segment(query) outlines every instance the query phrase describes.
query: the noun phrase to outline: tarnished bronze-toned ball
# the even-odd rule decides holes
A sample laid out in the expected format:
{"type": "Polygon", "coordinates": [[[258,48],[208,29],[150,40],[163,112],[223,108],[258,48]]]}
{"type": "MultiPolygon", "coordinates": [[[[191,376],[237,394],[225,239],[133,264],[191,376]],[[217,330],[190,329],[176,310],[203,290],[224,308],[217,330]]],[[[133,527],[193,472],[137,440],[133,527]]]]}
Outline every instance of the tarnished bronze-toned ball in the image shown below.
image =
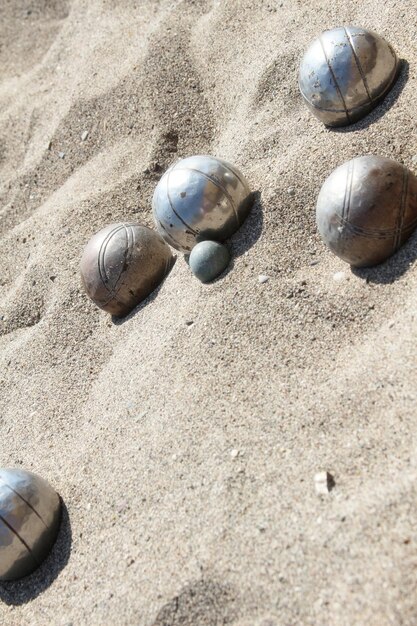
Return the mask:
{"type": "Polygon", "coordinates": [[[417,178],[404,166],[392,160],[377,156],[362,156],[346,162],[331,173],[324,183],[318,196],[316,216],[318,229],[324,241],[334,253],[353,266],[362,267],[374,265],[382,262],[398,250],[417,226],[417,178]]]}
{"type": "Polygon", "coordinates": [[[167,242],[175,248],[184,252],[190,252],[196,243],[206,240],[222,241],[228,238],[241,226],[247,215],[253,202],[253,198],[247,182],[238,169],[227,162],[211,156],[192,156],[179,161],[169,168],[158,183],[153,196],[153,214],[158,230],[167,242]]]}
{"type": "Polygon", "coordinates": [[[158,233],[147,227],[134,223],[118,223],[107,226],[92,237],[85,248],[81,261],[81,273],[83,284],[87,293],[97,306],[115,316],[123,316],[129,313],[136,305],[147,297],[163,280],[172,267],[173,257],[169,247],[158,233]]]}
{"type": "Polygon", "coordinates": [[[391,88],[398,74],[399,64],[396,54],[387,41],[374,32],[352,26],[347,26],[325,31],[309,46],[301,62],[299,74],[299,88],[306,103],[315,116],[327,126],[341,126],[351,124],[364,116],[380,102],[391,88]]]}
{"type": "Polygon", "coordinates": [[[56,539],[59,529],[61,513],[61,504],[59,496],[45,480],[30,472],[18,469],[0,469],[0,580],[4,581],[13,580],[28,575],[39,566],[49,553],[56,539]]]}

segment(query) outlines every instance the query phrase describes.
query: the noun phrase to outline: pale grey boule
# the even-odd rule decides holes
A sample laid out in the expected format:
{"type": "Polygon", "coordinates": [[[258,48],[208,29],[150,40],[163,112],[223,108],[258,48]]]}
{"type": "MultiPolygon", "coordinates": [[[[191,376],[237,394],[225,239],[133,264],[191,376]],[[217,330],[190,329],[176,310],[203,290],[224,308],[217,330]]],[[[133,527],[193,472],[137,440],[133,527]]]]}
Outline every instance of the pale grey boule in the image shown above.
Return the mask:
{"type": "Polygon", "coordinates": [[[253,203],[253,195],[245,178],[236,167],[221,159],[206,155],[197,155],[180,160],[169,168],[161,178],[154,192],[152,205],[154,218],[158,231],[171,246],[188,254],[197,243],[206,240],[224,241],[241,227],[253,203]]]}

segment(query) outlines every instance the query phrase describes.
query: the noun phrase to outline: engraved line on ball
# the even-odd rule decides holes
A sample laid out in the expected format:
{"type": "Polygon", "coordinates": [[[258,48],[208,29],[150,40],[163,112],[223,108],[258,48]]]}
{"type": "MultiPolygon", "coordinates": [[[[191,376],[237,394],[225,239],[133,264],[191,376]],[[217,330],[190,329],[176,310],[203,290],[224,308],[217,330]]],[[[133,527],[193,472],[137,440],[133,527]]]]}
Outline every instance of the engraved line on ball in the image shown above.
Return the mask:
{"type": "Polygon", "coordinates": [[[100,245],[98,256],[98,264],[99,274],[102,281],[104,287],[111,293],[111,289],[107,285],[108,280],[109,280],[106,273],[104,259],[107,246],[112,236],[123,228],[123,224],[114,227],[107,235],[100,245]]]}
{"type": "MultiPolygon", "coordinates": [[[[228,162],[222,161],[223,166],[236,177],[246,191],[247,187],[247,183],[243,180],[242,180],[241,176],[237,170],[230,164],[228,162]]],[[[249,189],[248,192],[250,193],[249,189]]]]}
{"type": "Polygon", "coordinates": [[[239,221],[236,208],[232,198],[230,195],[218,179],[203,172],[193,168],[186,167],[182,168],[177,168],[176,171],[191,171],[199,174],[211,182],[219,189],[222,191],[228,200],[231,206],[235,216],[238,227],[240,225],[239,221]]]}
{"type": "MultiPolygon", "coordinates": [[[[349,224],[349,217],[351,200],[353,181],[354,161],[349,161],[346,176],[345,193],[344,202],[342,210],[342,214],[341,218],[344,223],[349,224]]],[[[347,244],[346,229],[338,228],[338,238],[341,243],[342,241],[342,248],[344,252],[347,244]]]]}
{"type": "MultiPolygon", "coordinates": [[[[307,104],[309,106],[320,111],[335,113],[346,113],[346,109],[326,108],[318,105],[310,101],[308,97],[304,94],[300,86],[300,92],[302,97],[303,97],[307,104]]],[[[362,105],[358,105],[360,106],[351,109],[351,113],[354,113],[357,109],[361,108],[362,105]]]]}
{"type": "MultiPolygon", "coordinates": [[[[99,268],[100,276],[102,280],[104,286],[108,292],[108,297],[105,301],[101,301],[100,304],[102,307],[107,305],[113,298],[119,303],[121,302],[117,299],[117,295],[121,288],[121,284],[117,289],[117,287],[123,274],[126,261],[126,247],[124,252],[125,256],[124,264],[117,279],[115,284],[111,290],[103,279],[102,272],[101,273],[100,263],[102,263],[105,269],[104,260],[105,254],[107,246],[111,237],[118,232],[123,229],[127,230],[126,228],[126,224],[122,222],[122,224],[116,227],[110,232],[102,243],[99,253],[98,257],[99,261],[99,268]]],[[[106,280],[109,280],[104,270],[106,276],[106,280]]],[[[128,223],[127,226],[132,226],[128,223]]]]}
{"type": "Polygon", "coordinates": [[[165,227],[160,219],[157,219],[157,223],[162,229],[166,234],[168,238],[169,238],[171,242],[175,243],[174,239],[172,237],[169,232],[165,227]]]}
{"type": "Polygon", "coordinates": [[[394,251],[400,246],[401,238],[402,233],[406,207],[406,202],[408,195],[408,184],[409,180],[408,169],[404,167],[403,170],[403,181],[401,197],[396,227],[396,231],[393,246],[394,251]]]}
{"type": "MultiPolygon", "coordinates": [[[[110,301],[114,299],[118,304],[122,303],[117,297],[122,285],[119,286],[117,290],[115,287],[110,291],[106,285],[104,285],[108,292],[108,297],[104,300],[100,300],[100,306],[103,307],[107,305],[110,301]]],[[[120,275],[117,282],[119,282],[121,276],[120,275]]]]}
{"type": "Polygon", "coordinates": [[[349,160],[348,164],[346,180],[345,189],[344,199],[343,203],[341,216],[343,220],[345,219],[347,202],[348,198],[349,183],[351,172],[351,166],[352,162],[350,161],[349,160]]]}
{"type": "MultiPolygon", "coordinates": [[[[353,225],[351,222],[347,222],[340,217],[342,216],[335,216],[336,222],[341,227],[359,236],[363,236],[367,238],[380,239],[390,239],[396,234],[396,229],[378,230],[380,229],[368,229],[361,227],[353,225]]],[[[402,233],[408,232],[414,229],[417,225],[417,219],[408,224],[402,229],[402,233]]]]}
{"type": "MultiPolygon", "coordinates": [[[[168,239],[172,246],[173,247],[177,249],[179,244],[176,242],[169,232],[165,227],[161,220],[157,219],[157,223],[165,233],[166,235],[166,239],[168,239]]],[[[181,247],[186,250],[191,250],[191,248],[183,245],[181,247]]]]}
{"type": "Polygon", "coordinates": [[[382,92],[378,94],[378,97],[373,101],[375,102],[383,100],[388,92],[390,91],[395,80],[397,75],[397,72],[399,68],[399,61],[390,45],[390,51],[393,53],[394,57],[394,68],[392,74],[391,79],[385,88],[382,92]]]}
{"type": "Polygon", "coordinates": [[[133,234],[133,230],[128,224],[124,224],[125,229],[126,233],[127,245],[126,243],[125,258],[124,263],[121,274],[118,280],[119,280],[125,271],[128,265],[131,260],[133,253],[133,243],[134,239],[133,234]]]}
{"type": "MultiPolygon", "coordinates": [[[[202,175],[206,177],[210,180],[218,187],[221,189],[228,199],[231,205],[236,217],[237,225],[240,226],[240,222],[238,213],[232,198],[231,197],[221,184],[221,182],[216,177],[211,177],[200,170],[199,170],[185,166],[181,167],[177,167],[182,164],[182,160],[178,160],[172,167],[172,170],[181,171],[192,171],[202,175]]],[[[243,182],[239,174],[234,169],[232,165],[222,160],[215,157],[210,157],[211,159],[218,160],[227,171],[235,176],[244,188],[246,189],[247,185],[243,182]]]]}
{"type": "Polygon", "coordinates": [[[364,72],[358,56],[355,50],[351,35],[348,31],[346,27],[344,27],[345,34],[351,48],[357,67],[362,79],[370,104],[374,103],[369,90],[366,76],[364,72]]]}
{"type": "MultiPolygon", "coordinates": [[[[136,241],[135,238],[134,229],[132,225],[128,224],[124,224],[126,230],[127,242],[127,249],[125,253],[125,259],[123,268],[119,278],[115,286],[115,289],[120,280],[127,270],[131,262],[133,255],[135,245],[136,241]]],[[[129,289],[130,293],[134,294],[131,289],[129,289]]]]}
{"type": "Polygon", "coordinates": [[[37,560],[29,546],[26,542],[12,526],[0,513],[0,522],[4,522],[3,523],[17,538],[24,546],[27,550],[37,565],[39,565],[38,561],[37,560]]]}
{"type": "Polygon", "coordinates": [[[9,489],[17,496],[31,509],[44,525],[47,529],[48,527],[47,525],[41,516],[35,508],[18,492],[1,478],[0,479],[4,485],[9,489]]]}
{"type": "MultiPolygon", "coordinates": [[[[351,195],[352,191],[353,173],[353,161],[349,162],[346,174],[345,191],[344,200],[342,210],[342,216],[337,216],[339,219],[339,224],[348,224],[348,218],[350,209],[351,195]]],[[[338,227],[338,239],[341,243],[345,238],[346,233],[346,229],[338,227]]],[[[346,240],[343,245],[343,250],[346,244],[346,240]]]]}
{"type": "Polygon", "coordinates": [[[352,193],[353,187],[354,173],[355,161],[353,160],[351,161],[350,176],[349,187],[348,198],[347,202],[345,218],[347,222],[349,221],[352,193]]]}
{"type": "MultiPolygon", "coordinates": [[[[99,302],[102,307],[105,306],[113,299],[118,303],[122,302],[117,298],[118,294],[122,287],[122,284],[119,284],[123,275],[126,272],[123,268],[112,290],[111,291],[107,288],[109,293],[107,299],[99,302]]],[[[125,249],[124,253],[125,257],[124,266],[125,268],[126,260],[126,246],[125,249]]]]}
{"type": "MultiPolygon", "coordinates": [[[[129,264],[129,262],[133,254],[133,248],[130,239],[129,233],[133,230],[130,224],[123,223],[122,225],[125,230],[126,238],[126,244],[123,252],[124,256],[123,266],[122,267],[119,275],[112,289],[112,297],[116,297],[121,288],[122,285],[119,285],[123,276],[124,275],[129,264]]],[[[105,303],[108,304],[109,300],[105,303]]]]}
{"type": "Polygon", "coordinates": [[[133,254],[133,248],[135,240],[134,233],[134,223],[122,223],[120,227],[125,229],[127,243],[124,252],[124,261],[123,266],[117,279],[110,293],[109,294],[109,298],[103,303],[103,306],[107,305],[112,298],[116,299],[117,303],[121,301],[117,300],[117,295],[123,285],[119,285],[133,254]],[[132,237],[132,243],[130,240],[129,232],[132,237]]]}
{"type": "Polygon", "coordinates": [[[173,204],[170,194],[169,189],[169,178],[174,168],[172,168],[166,172],[167,181],[166,188],[167,197],[170,205],[173,212],[186,228],[191,231],[191,233],[195,235],[199,234],[199,232],[194,230],[191,226],[188,225],[176,211],[173,204]]]}
{"type": "Polygon", "coordinates": [[[136,244],[135,230],[132,224],[127,224],[126,227],[129,228],[131,235],[130,252],[129,259],[129,263],[131,262],[136,244]]]}
{"type": "Polygon", "coordinates": [[[350,123],[350,119],[347,107],[341,90],[337,81],[332,67],[331,66],[330,61],[326,53],[323,41],[322,42],[322,38],[320,35],[319,40],[320,44],[322,48],[323,53],[330,72],[333,78],[334,83],[342,102],[348,123],[350,123]]]}
{"type": "Polygon", "coordinates": [[[104,283],[107,287],[107,283],[109,282],[110,278],[107,272],[105,262],[105,257],[107,250],[107,248],[111,240],[115,234],[124,228],[124,227],[123,223],[121,226],[110,233],[106,239],[103,249],[101,251],[102,269],[104,277],[104,283]]]}
{"type": "Polygon", "coordinates": [[[235,176],[244,188],[248,187],[247,186],[246,184],[242,179],[237,170],[230,164],[228,162],[222,161],[222,164],[224,167],[226,169],[235,176]]]}

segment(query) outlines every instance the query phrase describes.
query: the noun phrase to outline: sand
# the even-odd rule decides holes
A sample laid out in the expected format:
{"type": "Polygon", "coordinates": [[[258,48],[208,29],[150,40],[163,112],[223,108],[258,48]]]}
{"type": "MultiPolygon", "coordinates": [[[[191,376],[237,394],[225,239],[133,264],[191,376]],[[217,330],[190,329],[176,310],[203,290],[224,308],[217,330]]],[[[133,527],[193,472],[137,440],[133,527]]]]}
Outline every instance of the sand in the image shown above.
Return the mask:
{"type": "Polygon", "coordinates": [[[2,625],[273,626],[401,626],[417,624],[417,460],[415,435],[417,426],[417,234],[390,260],[378,268],[354,272],[325,248],[315,229],[315,203],[320,186],[332,169],[351,157],[372,153],[394,158],[417,172],[417,6],[415,0],[204,0],[32,0],[0,0],[0,406],[1,466],[26,468],[42,475],[58,490],[65,504],[62,529],[52,554],[36,573],[20,582],[0,585],[0,621],[2,625]],[[224,278],[203,286],[191,274],[181,254],[163,286],[124,320],[114,320],[88,300],[80,285],[79,258],[91,234],[111,221],[134,220],[152,226],[151,196],[161,174],[175,159],[197,153],[213,154],[231,161],[244,172],[258,198],[250,217],[230,243],[234,262],[224,278]],[[297,67],[304,48],[323,28],[352,23],[375,30],[387,38],[406,62],[394,90],[371,115],[348,130],[330,131],[306,110],[297,89],[297,67]],[[314,475],[324,470],[334,475],[335,487],[326,497],[315,494],[314,475]]]}

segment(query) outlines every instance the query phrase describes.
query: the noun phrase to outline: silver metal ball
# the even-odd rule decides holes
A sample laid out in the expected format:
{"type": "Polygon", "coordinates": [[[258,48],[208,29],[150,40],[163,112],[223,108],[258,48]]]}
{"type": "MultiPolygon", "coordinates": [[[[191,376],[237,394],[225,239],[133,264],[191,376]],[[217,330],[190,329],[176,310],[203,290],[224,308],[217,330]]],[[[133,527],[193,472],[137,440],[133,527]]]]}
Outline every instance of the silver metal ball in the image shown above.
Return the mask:
{"type": "Polygon", "coordinates": [[[59,496],[45,480],[30,472],[18,469],[0,469],[0,580],[5,581],[20,578],[29,574],[38,567],[48,554],[56,539],[60,523],[61,505],[59,496]]]}
{"type": "Polygon", "coordinates": [[[194,275],[203,283],[210,282],[219,276],[227,267],[230,261],[230,254],[226,246],[214,241],[210,241],[206,240],[195,245],[192,250],[189,257],[189,266],[194,275]]]}
{"type": "Polygon", "coordinates": [[[253,202],[253,198],[246,180],[236,167],[218,158],[207,156],[193,156],[179,161],[169,168],[158,183],[153,196],[153,209],[154,219],[159,232],[171,246],[184,252],[190,252],[196,243],[205,240],[215,240],[222,241],[228,238],[241,226],[247,215],[253,202]]]}
{"type": "Polygon", "coordinates": [[[382,262],[394,253],[408,238],[417,226],[417,178],[404,166],[392,160],[377,156],[362,156],[346,162],[334,170],[325,181],[318,196],[316,213],[317,227],[324,241],[334,253],[353,266],[362,267],[374,265],[382,262]]]}
{"type": "Polygon", "coordinates": [[[314,115],[327,126],[342,126],[350,124],[365,116],[385,96],[392,86],[398,74],[399,63],[396,54],[388,42],[374,32],[352,26],[348,26],[325,31],[309,46],[301,62],[299,74],[299,87],[303,98],[314,115]]]}
{"type": "Polygon", "coordinates": [[[96,305],[113,315],[123,316],[130,312],[137,304],[148,296],[163,280],[171,268],[173,260],[171,250],[159,234],[150,228],[134,223],[116,223],[105,227],[93,236],[85,247],[81,262],[81,277],[86,292],[96,305]]]}

